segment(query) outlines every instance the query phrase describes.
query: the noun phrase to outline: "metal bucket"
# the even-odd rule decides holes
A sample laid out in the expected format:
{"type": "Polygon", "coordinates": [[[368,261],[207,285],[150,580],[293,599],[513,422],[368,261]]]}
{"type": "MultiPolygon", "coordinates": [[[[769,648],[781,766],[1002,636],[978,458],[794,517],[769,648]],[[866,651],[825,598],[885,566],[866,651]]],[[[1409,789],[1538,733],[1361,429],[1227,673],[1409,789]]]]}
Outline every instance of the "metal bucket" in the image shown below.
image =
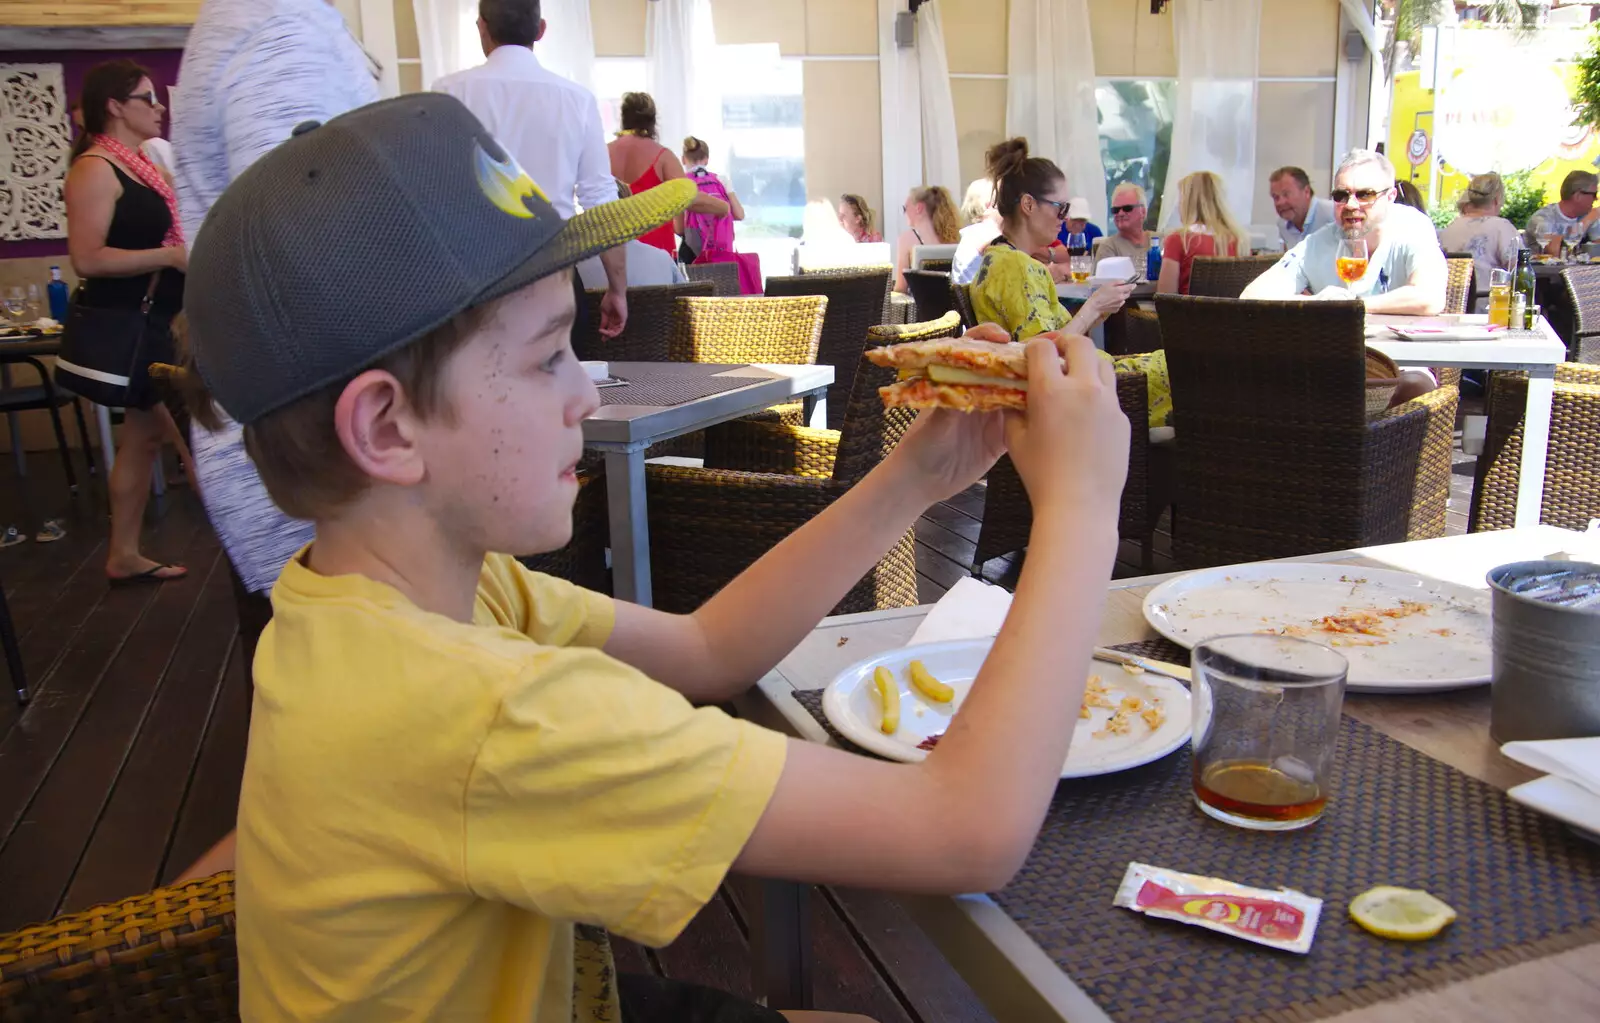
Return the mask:
{"type": "Polygon", "coordinates": [[[1487,578],[1493,592],[1493,664],[1491,736],[1497,742],[1600,736],[1600,602],[1588,587],[1600,587],[1586,580],[1600,580],[1600,566],[1578,562],[1532,561],[1502,565],[1490,571],[1487,578]]]}

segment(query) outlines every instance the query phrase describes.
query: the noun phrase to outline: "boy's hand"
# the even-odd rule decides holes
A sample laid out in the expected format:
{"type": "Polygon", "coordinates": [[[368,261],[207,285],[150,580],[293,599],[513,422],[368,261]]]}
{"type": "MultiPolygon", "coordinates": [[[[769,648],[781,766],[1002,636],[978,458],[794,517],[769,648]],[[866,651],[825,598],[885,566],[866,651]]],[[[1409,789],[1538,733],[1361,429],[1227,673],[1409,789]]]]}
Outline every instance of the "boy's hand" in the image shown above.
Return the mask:
{"type": "Polygon", "coordinates": [[[906,472],[906,485],[918,488],[921,503],[926,506],[948,499],[970,487],[985,475],[1005,450],[1005,427],[1002,413],[971,413],[942,408],[922,411],[889,458],[906,472]]]}
{"type": "Polygon", "coordinates": [[[1118,402],[1114,366],[1101,358],[1092,341],[1082,336],[1045,334],[1035,338],[1028,344],[1029,388],[1026,413],[1006,413],[1005,441],[1038,516],[1053,509],[1087,506],[1115,508],[1126,479],[1131,427],[1118,402]],[[1059,362],[1062,354],[1068,362],[1064,373],[1059,362]]]}

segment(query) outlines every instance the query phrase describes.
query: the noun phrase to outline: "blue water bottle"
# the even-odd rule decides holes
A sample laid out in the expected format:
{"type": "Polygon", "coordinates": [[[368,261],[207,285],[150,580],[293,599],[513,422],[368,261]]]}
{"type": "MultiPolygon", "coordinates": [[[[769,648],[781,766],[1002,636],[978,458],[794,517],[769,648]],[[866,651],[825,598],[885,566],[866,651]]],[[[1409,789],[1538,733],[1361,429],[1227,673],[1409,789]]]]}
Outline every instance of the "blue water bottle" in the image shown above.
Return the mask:
{"type": "Polygon", "coordinates": [[[1161,272],[1162,258],[1159,240],[1152,239],[1151,246],[1147,255],[1146,280],[1152,282],[1158,281],[1161,272]]]}
{"type": "Polygon", "coordinates": [[[50,271],[50,281],[47,286],[47,292],[51,318],[63,324],[67,317],[69,298],[69,288],[62,278],[59,266],[51,266],[50,271]]]}

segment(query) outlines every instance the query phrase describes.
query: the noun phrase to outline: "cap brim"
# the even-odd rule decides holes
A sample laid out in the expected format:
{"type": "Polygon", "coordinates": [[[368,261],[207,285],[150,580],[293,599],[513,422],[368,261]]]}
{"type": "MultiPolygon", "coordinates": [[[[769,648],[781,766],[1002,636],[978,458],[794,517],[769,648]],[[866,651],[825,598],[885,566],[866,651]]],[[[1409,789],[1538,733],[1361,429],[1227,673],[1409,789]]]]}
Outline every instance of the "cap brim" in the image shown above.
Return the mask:
{"type": "Polygon", "coordinates": [[[698,186],[688,179],[673,179],[641,193],[588,209],[565,222],[560,232],[544,244],[523,263],[479,294],[472,305],[477,305],[496,299],[586,259],[635,239],[669,221],[688,207],[699,191],[698,186]]]}

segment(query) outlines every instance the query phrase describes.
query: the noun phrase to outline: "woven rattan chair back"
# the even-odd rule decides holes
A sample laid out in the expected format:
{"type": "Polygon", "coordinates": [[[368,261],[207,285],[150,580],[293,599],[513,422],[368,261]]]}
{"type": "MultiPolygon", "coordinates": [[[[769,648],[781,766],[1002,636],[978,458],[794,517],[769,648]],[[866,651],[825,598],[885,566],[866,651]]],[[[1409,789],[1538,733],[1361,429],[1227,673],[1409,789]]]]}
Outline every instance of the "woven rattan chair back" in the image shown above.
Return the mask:
{"type": "Polygon", "coordinates": [[[977,321],[972,303],[969,284],[952,283],[951,287],[956,309],[960,316],[963,326],[968,329],[977,325],[977,321]]]}
{"type": "Polygon", "coordinates": [[[728,364],[760,363],[779,364],[811,364],[816,362],[828,298],[821,296],[794,296],[790,297],[706,298],[683,298],[676,303],[670,350],[671,361],[728,364]]]}
{"type": "Polygon", "coordinates": [[[921,271],[938,272],[948,275],[953,266],[953,259],[925,259],[920,267],[921,271]]]}
{"type": "Polygon", "coordinates": [[[1569,358],[1576,362],[1593,364],[1600,363],[1600,264],[1567,267],[1562,272],[1574,311],[1574,331],[1569,358]]]}
{"type": "Polygon", "coordinates": [[[1365,408],[1364,312],[1360,302],[1246,302],[1216,298],[1162,295],[1156,301],[1172,384],[1174,420],[1183,459],[1176,493],[1180,526],[1174,534],[1174,556],[1184,568],[1309,554],[1406,539],[1429,420],[1428,409],[1410,402],[1404,415],[1389,413],[1369,425],[1365,408]]]}
{"type": "Polygon", "coordinates": [[[98,906],[0,936],[0,1014],[9,1019],[46,1021],[111,1020],[140,1023],[174,1020],[236,1021],[238,1017],[238,959],[235,945],[234,875],[230,872],[98,906]]]}
{"type": "Polygon", "coordinates": [[[955,299],[949,274],[945,272],[937,272],[926,270],[907,270],[904,276],[915,305],[915,317],[918,321],[925,322],[936,320],[955,307],[955,299]]]}
{"type": "Polygon", "coordinates": [[[1469,305],[1473,289],[1475,269],[1475,261],[1470,255],[1464,258],[1453,256],[1447,256],[1447,282],[1445,304],[1443,312],[1447,314],[1462,314],[1470,311],[1469,305]]]}
{"type": "Polygon", "coordinates": [[[883,303],[890,276],[888,269],[879,269],[859,273],[841,274],[810,274],[768,278],[766,294],[770,297],[821,295],[828,298],[816,362],[832,366],[835,372],[834,382],[828,389],[828,427],[835,430],[842,427],[854,380],[861,365],[868,329],[881,321],[883,303]]]}
{"type": "Polygon", "coordinates": [[[685,272],[691,282],[709,281],[713,286],[713,296],[721,298],[732,298],[741,296],[738,264],[731,262],[715,262],[717,263],[693,264],[686,267],[685,272]]]}
{"type": "MultiPolygon", "coordinates": [[[[1544,524],[1583,531],[1590,520],[1600,516],[1600,366],[1570,363],[1557,366],[1548,448],[1545,485],[1541,500],[1539,521],[1544,524]]],[[[1475,488],[1469,518],[1469,532],[1513,528],[1519,487],[1527,385],[1525,373],[1497,373],[1492,377],[1485,448],[1477,460],[1475,488]]]]}
{"type": "Polygon", "coordinates": [[[617,338],[605,339],[599,335],[601,290],[592,290],[584,292],[585,314],[573,334],[573,347],[580,360],[655,362],[668,361],[677,298],[709,296],[714,292],[711,282],[690,282],[681,284],[627,288],[628,316],[623,332],[617,338]]]}
{"type": "Polygon", "coordinates": [[[1220,257],[1196,257],[1191,267],[1189,294],[1195,296],[1237,298],[1248,285],[1278,261],[1279,255],[1220,257]]]}
{"type": "Polygon", "coordinates": [[[1129,304],[1105,320],[1104,327],[1105,351],[1114,356],[1123,356],[1153,352],[1162,347],[1159,319],[1155,312],[1129,304]]]}
{"type": "MultiPolygon", "coordinates": [[[[915,411],[901,408],[885,409],[878,392],[880,388],[892,384],[898,375],[893,368],[875,366],[862,359],[845,411],[839,446],[835,459],[832,478],[837,484],[852,485],[863,477],[893,449],[915,418],[915,411]]],[[[937,320],[900,325],[873,325],[866,333],[863,349],[937,338],[958,336],[961,332],[959,317],[951,310],[937,320]]]]}

